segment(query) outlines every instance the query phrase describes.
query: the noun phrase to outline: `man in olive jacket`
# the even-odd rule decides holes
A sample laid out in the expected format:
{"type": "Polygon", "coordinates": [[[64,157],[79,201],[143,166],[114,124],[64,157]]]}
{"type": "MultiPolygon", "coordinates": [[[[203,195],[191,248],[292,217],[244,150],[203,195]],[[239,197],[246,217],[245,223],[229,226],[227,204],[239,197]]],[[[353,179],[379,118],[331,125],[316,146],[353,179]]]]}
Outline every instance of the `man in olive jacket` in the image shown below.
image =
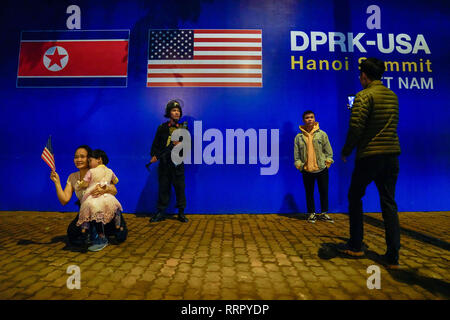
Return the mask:
{"type": "Polygon", "coordinates": [[[355,165],[348,194],[349,203],[350,237],[349,242],[339,247],[340,251],[353,256],[363,256],[363,221],[362,198],[368,185],[374,180],[379,193],[382,213],[384,219],[387,248],[386,254],[382,256],[382,263],[391,269],[399,266],[400,229],[395,196],[395,188],[399,170],[398,156],[400,152],[400,146],[397,131],[399,116],[398,98],[395,93],[382,84],[381,77],[385,70],[384,62],[375,58],[369,58],[360,63],[360,80],[363,90],[356,95],[353,106],[346,141],[341,153],[343,162],[356,146],[356,156],[355,165]]]}

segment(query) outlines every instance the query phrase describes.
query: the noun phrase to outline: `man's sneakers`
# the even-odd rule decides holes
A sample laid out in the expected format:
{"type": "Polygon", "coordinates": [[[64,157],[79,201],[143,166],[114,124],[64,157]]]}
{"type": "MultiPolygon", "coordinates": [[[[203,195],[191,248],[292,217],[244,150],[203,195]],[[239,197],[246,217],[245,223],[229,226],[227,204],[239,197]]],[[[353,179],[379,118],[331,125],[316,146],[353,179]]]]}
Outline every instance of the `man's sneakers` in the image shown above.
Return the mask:
{"type": "Polygon", "coordinates": [[[321,220],[326,221],[332,223],[334,223],[334,221],[328,214],[324,213],[320,214],[310,213],[307,219],[307,221],[311,223],[315,223],[317,220],[321,220]]]}
{"type": "MultiPolygon", "coordinates": [[[[340,243],[342,244],[338,244],[337,247],[336,247],[339,252],[354,257],[361,257],[365,255],[364,251],[363,250],[365,249],[363,249],[359,250],[359,251],[351,247],[348,244],[344,243],[340,243]]],[[[364,246],[362,247],[364,248],[364,246]]]]}
{"type": "Polygon", "coordinates": [[[87,248],[90,252],[91,251],[95,252],[103,250],[108,244],[108,241],[106,237],[104,235],[103,237],[99,237],[95,240],[93,241],[91,246],[87,248]]]}
{"type": "Polygon", "coordinates": [[[318,214],[318,218],[321,220],[326,221],[332,223],[334,223],[334,221],[327,213],[323,213],[319,215],[318,214]]]}
{"type": "Polygon", "coordinates": [[[317,215],[314,213],[310,213],[307,219],[307,221],[311,223],[315,223],[317,219],[317,215]]]}

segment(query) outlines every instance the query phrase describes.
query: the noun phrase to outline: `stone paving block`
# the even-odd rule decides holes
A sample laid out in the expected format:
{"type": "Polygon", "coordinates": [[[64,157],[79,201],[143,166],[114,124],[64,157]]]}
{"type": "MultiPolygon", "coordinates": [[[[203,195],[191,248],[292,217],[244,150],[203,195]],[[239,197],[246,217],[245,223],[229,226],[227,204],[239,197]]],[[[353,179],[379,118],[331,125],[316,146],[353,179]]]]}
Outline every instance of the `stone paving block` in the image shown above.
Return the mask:
{"type": "Polygon", "coordinates": [[[226,276],[222,277],[221,286],[223,288],[233,289],[237,288],[237,281],[235,277],[224,277],[226,276]]]}
{"type": "Polygon", "coordinates": [[[205,272],[204,276],[204,280],[207,282],[219,282],[221,280],[221,276],[220,272],[205,272]]]}
{"type": "Polygon", "coordinates": [[[137,276],[129,275],[128,275],[123,278],[122,277],[121,283],[124,287],[129,288],[131,288],[135,285],[138,278],[137,276]]]}
{"type": "Polygon", "coordinates": [[[31,297],[31,299],[40,300],[45,300],[49,299],[53,296],[54,296],[58,289],[53,287],[46,287],[39,290],[31,297]]]}
{"type": "Polygon", "coordinates": [[[108,278],[109,280],[114,282],[118,282],[125,278],[125,274],[127,274],[123,271],[117,270],[115,271],[114,271],[112,275],[108,278]]]}
{"type": "MultiPolygon", "coordinates": [[[[125,300],[128,295],[129,289],[127,288],[121,287],[116,285],[111,291],[109,295],[109,299],[114,300],[125,300]]],[[[104,289],[106,290],[110,289],[108,287],[104,289]]],[[[146,295],[145,299],[148,299],[146,295]]],[[[106,292],[105,293],[106,295],[106,292]]]]}
{"type": "Polygon", "coordinates": [[[249,283],[247,283],[239,282],[237,286],[239,294],[242,295],[251,295],[256,289],[256,288],[253,284],[249,283]]]}
{"type": "Polygon", "coordinates": [[[90,288],[97,288],[102,284],[109,280],[108,279],[98,276],[98,275],[90,279],[86,282],[85,281],[85,286],[89,287],[90,288]]]}
{"type": "Polygon", "coordinates": [[[87,299],[88,300],[105,300],[109,297],[106,295],[104,295],[97,292],[93,292],[87,299]]]}
{"type": "Polygon", "coordinates": [[[121,270],[125,271],[126,272],[130,271],[134,266],[134,264],[130,262],[126,262],[122,264],[121,264],[118,269],[121,270]]]}
{"type": "Polygon", "coordinates": [[[191,275],[195,277],[200,277],[204,275],[204,270],[202,268],[196,267],[192,267],[191,271],[191,275]]]}
{"type": "Polygon", "coordinates": [[[249,264],[247,263],[236,263],[234,267],[237,272],[244,272],[249,273],[251,270],[251,268],[249,264]]]}
{"type": "Polygon", "coordinates": [[[173,276],[176,272],[176,267],[172,267],[164,266],[160,271],[158,275],[160,277],[167,277],[169,278],[173,276]]]}
{"type": "Polygon", "coordinates": [[[101,294],[110,296],[114,290],[117,286],[115,283],[106,281],[104,281],[98,285],[98,289],[97,290],[99,294],[101,294]]]}
{"type": "Polygon", "coordinates": [[[145,281],[151,282],[152,281],[155,279],[156,279],[157,275],[156,273],[149,270],[145,270],[141,275],[140,280],[145,281]]]}
{"type": "Polygon", "coordinates": [[[291,288],[302,288],[306,286],[306,282],[300,278],[298,277],[291,276],[287,276],[286,279],[286,281],[291,288]]]}
{"type": "Polygon", "coordinates": [[[220,299],[223,300],[237,300],[239,299],[239,295],[237,294],[236,290],[234,290],[225,288],[221,290],[221,294],[220,299]]]}
{"type": "MultiPolygon", "coordinates": [[[[60,288],[67,288],[67,280],[68,278],[63,277],[59,277],[54,281],[48,284],[48,286],[60,288]]],[[[67,275],[68,277],[70,276],[68,275],[67,275]]]]}
{"type": "Polygon", "coordinates": [[[190,288],[194,288],[197,289],[201,287],[204,280],[200,277],[197,277],[191,276],[188,280],[186,285],[190,288]]]}
{"type": "MultiPolygon", "coordinates": [[[[46,286],[47,286],[47,283],[43,281],[37,281],[27,286],[23,289],[21,291],[27,295],[33,296],[31,295],[33,295],[38,291],[42,289],[46,286]]],[[[0,297],[2,296],[0,292],[0,297]]]]}
{"type": "Polygon", "coordinates": [[[200,289],[186,288],[184,291],[183,295],[183,299],[186,300],[198,300],[200,296],[200,289]]]}

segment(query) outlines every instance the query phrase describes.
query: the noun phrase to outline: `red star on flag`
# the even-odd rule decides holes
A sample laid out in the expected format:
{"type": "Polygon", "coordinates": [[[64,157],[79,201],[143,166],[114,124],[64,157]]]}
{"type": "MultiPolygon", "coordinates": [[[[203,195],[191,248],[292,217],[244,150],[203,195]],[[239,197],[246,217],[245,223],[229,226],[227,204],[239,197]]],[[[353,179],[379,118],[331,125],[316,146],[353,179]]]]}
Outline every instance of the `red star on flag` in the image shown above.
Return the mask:
{"type": "Polygon", "coordinates": [[[47,57],[51,60],[49,65],[48,67],[49,69],[52,65],[56,64],[60,67],[62,68],[61,61],[66,55],[60,55],[58,51],[58,47],[57,49],[56,47],[53,55],[46,55],[46,57],[47,57]]]}

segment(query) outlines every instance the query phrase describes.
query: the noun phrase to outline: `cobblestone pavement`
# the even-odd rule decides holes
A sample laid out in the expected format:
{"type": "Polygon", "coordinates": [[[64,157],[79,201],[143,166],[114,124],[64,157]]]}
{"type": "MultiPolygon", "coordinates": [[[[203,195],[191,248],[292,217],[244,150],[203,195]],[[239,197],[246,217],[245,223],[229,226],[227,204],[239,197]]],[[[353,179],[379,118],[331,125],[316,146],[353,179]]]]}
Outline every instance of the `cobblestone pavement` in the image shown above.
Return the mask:
{"type": "Polygon", "coordinates": [[[110,244],[101,252],[81,252],[66,246],[66,227],[77,213],[11,212],[0,212],[0,299],[184,299],[188,300],[206,299],[210,300],[277,299],[450,299],[449,265],[449,238],[450,212],[400,213],[400,221],[402,229],[401,270],[389,271],[381,267],[381,289],[367,289],[368,267],[375,264],[376,254],[383,254],[385,249],[383,221],[379,213],[366,214],[365,227],[365,242],[370,248],[363,259],[351,259],[338,255],[332,245],[344,241],[348,236],[348,217],[343,214],[332,214],[335,224],[318,220],[314,225],[306,221],[304,215],[251,214],[221,215],[188,215],[190,221],[184,224],[172,218],[158,223],[149,223],[148,217],[124,214],[130,232],[126,242],[119,245],[110,244]],[[66,287],[69,265],[78,265],[81,271],[81,288],[71,290],[66,287]]]}

